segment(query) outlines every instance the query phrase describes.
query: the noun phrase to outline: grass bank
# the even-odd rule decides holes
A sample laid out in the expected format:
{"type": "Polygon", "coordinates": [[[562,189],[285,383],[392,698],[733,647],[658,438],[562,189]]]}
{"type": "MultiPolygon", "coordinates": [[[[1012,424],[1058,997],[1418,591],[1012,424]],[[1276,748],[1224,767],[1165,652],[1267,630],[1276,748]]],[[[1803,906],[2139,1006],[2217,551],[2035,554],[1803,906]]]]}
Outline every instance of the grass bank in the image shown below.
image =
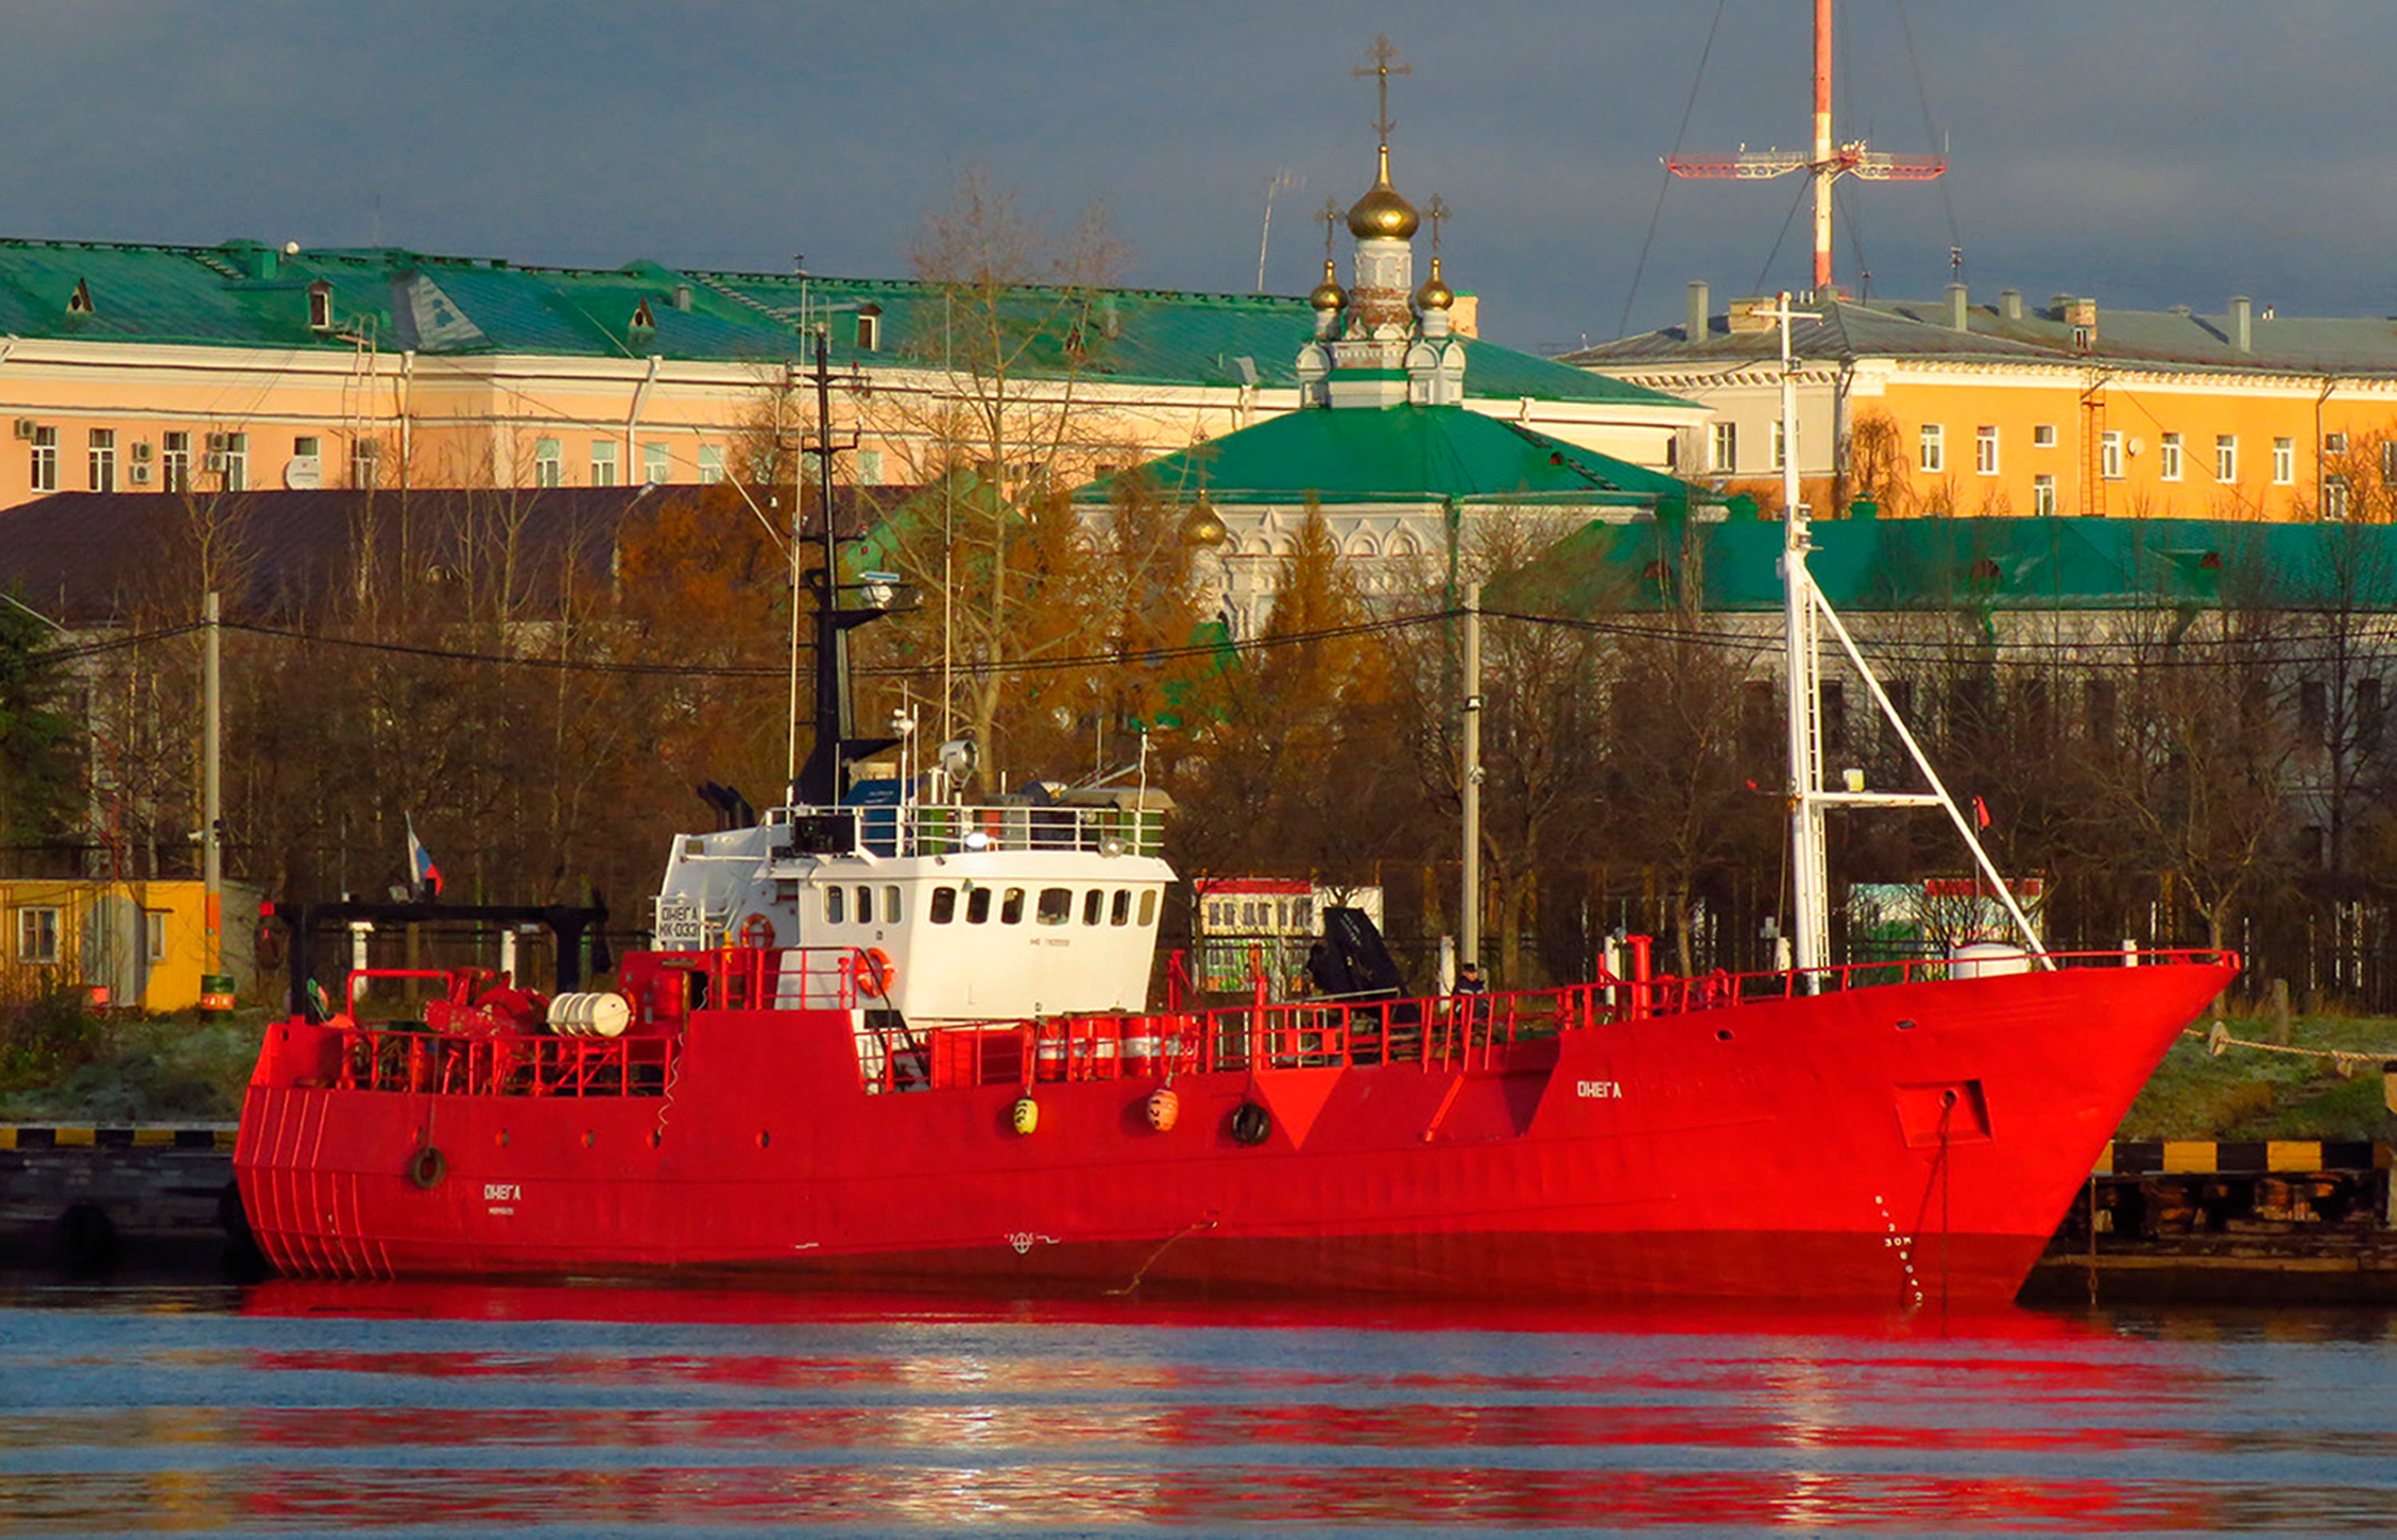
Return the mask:
{"type": "Polygon", "coordinates": [[[255,1061],[264,1024],[263,1010],[239,1011],[221,1017],[190,1014],[164,1016],[93,1013],[70,997],[55,996],[20,1005],[0,1006],[0,1122],[226,1122],[237,1117],[243,1088],[255,1061]]]}
{"type": "Polygon", "coordinates": [[[2122,1122],[2120,1137],[2135,1139],[2397,1139],[2397,1120],[2386,1104],[2381,1063],[2397,1060],[2397,1020],[2325,1016],[2295,1017],[2288,1030],[2287,1052],[2277,1052],[2274,1023],[2267,1016],[2225,1016],[2225,1030],[2230,1039],[2267,1046],[2228,1045],[2218,1056],[2208,1050],[2205,1021],[2177,1040],[2122,1122]],[[2372,1055],[2343,1074],[2331,1051],[2372,1055]]]}

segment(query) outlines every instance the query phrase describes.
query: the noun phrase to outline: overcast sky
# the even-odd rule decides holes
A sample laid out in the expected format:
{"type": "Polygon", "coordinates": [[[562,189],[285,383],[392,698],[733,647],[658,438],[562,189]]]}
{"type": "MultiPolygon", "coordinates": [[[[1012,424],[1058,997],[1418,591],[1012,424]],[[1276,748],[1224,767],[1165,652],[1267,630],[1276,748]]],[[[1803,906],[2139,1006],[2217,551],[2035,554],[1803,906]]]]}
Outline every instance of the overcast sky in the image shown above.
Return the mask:
{"type": "MultiPolygon", "coordinates": [[[[1267,182],[1284,170],[1299,183],[1276,198],[1266,287],[1304,293],[1321,260],[1321,204],[1352,201],[1373,179],[1373,89],[1349,73],[1382,31],[1413,69],[1393,90],[1395,179],[1419,206],[1437,192],[1453,210],[1443,249],[1454,285],[1479,293],[1485,335],[1547,351],[1676,321],[1691,277],[1724,295],[1807,283],[1802,181],[1672,184],[1634,291],[1667,153],[1806,143],[1810,8],[1805,0],[1185,0],[1179,4],[1051,0],[571,5],[518,0],[308,0],[308,4],[0,0],[0,236],[188,243],[248,236],[612,267],[632,259],[758,271],[903,276],[924,216],[973,165],[1065,226],[1092,200],[1105,204],[1135,285],[1238,292],[1254,286],[1267,182]]],[[[2112,305],[2217,311],[2236,292],[2296,315],[2397,313],[2396,2],[2358,0],[1842,0],[1841,136],[1914,154],[1948,140],[1953,167],[1944,184],[1858,187],[1840,228],[1841,279],[1869,269],[1875,295],[1936,297],[1958,243],[1974,294],[2082,292],[2112,305]]]]}

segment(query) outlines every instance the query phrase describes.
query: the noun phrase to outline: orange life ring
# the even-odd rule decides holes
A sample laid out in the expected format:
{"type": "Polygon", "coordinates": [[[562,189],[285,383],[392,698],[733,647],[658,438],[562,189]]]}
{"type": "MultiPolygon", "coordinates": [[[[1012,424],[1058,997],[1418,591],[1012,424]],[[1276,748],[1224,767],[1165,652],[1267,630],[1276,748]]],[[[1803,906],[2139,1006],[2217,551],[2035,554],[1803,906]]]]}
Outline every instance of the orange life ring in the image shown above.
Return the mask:
{"type": "Polygon", "coordinates": [[[859,954],[858,974],[859,988],[866,993],[877,996],[887,996],[895,985],[895,967],[887,952],[878,948],[867,948],[859,954]]]}
{"type": "Polygon", "coordinates": [[[770,919],[760,912],[753,912],[741,923],[737,933],[740,945],[747,948],[761,949],[773,947],[775,940],[775,929],[770,919]]]}

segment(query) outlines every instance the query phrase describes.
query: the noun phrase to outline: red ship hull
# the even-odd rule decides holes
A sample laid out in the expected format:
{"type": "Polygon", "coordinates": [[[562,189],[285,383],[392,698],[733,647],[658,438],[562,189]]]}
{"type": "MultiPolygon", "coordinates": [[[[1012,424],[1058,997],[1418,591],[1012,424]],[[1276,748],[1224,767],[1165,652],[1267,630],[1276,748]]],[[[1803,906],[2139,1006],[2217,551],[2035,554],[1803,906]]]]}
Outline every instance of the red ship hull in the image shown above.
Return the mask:
{"type": "Polygon", "coordinates": [[[1147,1114],[1162,1069],[1122,1057],[1050,1080],[1046,1069],[907,1090],[869,1085],[846,1012],[701,1009],[680,1023],[671,1066],[646,1094],[490,1086],[450,1091],[431,1072],[395,1083],[342,1072],[361,1053],[354,1029],[293,1022],[272,1028],[244,1109],[235,1163],[248,1220],[264,1255],[286,1274],[320,1277],[797,1274],[828,1281],[1051,1290],[1152,1288],[1497,1295],[1532,1301],[1769,1296],[1898,1307],[2009,1300],[2163,1051],[2236,973],[2229,959],[1862,988],[1606,1019],[1560,1001],[1559,1031],[1489,1031],[1464,1052],[1255,1051],[1241,1068],[1185,1065],[1172,1076],[1180,1117],[1160,1132],[1147,1114]],[[1037,1104],[1037,1128],[1016,1133],[1012,1113],[1024,1097],[1037,1104]]]}

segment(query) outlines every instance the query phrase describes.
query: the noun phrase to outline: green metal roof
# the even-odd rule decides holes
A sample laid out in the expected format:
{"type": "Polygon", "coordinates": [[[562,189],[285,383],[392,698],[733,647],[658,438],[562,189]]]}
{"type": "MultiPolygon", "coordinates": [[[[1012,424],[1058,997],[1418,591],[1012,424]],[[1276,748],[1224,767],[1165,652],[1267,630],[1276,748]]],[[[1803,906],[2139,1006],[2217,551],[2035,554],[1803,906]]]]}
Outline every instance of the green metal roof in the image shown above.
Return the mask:
{"type": "MultiPolygon", "coordinates": [[[[1675,478],[1605,456],[1462,406],[1401,405],[1380,408],[1312,408],[1292,412],[1151,462],[1137,471],[1172,496],[1195,498],[1200,491],[1223,505],[1321,503],[1493,502],[1646,506],[1662,499],[1688,500],[1693,489],[1675,478]]],[[[1099,500],[1111,494],[1113,477],[1077,489],[1078,500],[1099,500]]]]}
{"type": "MultiPolygon", "coordinates": [[[[1997,610],[2111,609],[2230,603],[2282,610],[2342,604],[2371,610],[2397,610],[2397,525],[2083,517],[1822,520],[1813,524],[1810,569],[1834,606],[1854,613],[1966,606],[1997,610]]],[[[1627,524],[1590,524],[1493,588],[1493,603],[1565,614],[1662,608],[1690,571],[1678,522],[1643,520],[1627,524]]],[[[1694,525],[1695,559],[1707,611],[1777,611],[1781,605],[1782,524],[1748,517],[1694,525]]]]}
{"type": "MultiPolygon", "coordinates": [[[[615,271],[518,266],[505,259],[440,257],[385,247],[305,249],[290,255],[249,240],[211,247],[0,240],[0,335],[178,344],[350,349],[358,334],[434,355],[506,352],[601,357],[662,355],[675,360],[776,361],[799,356],[802,325],[829,319],[837,356],[862,364],[929,364],[967,355],[971,315],[953,293],[925,282],[677,271],[643,259],[615,271]],[[320,279],[331,285],[337,325],[328,333],[308,326],[307,287],[320,279]],[[869,306],[881,317],[877,348],[858,349],[854,315],[869,306]],[[78,281],[91,296],[91,313],[69,311],[78,281]],[[635,313],[646,300],[651,325],[635,329],[635,313]],[[689,309],[674,308],[677,288],[688,290],[689,309]]],[[[1167,385],[1294,387],[1296,352],[1312,332],[1313,314],[1303,299],[1119,288],[1085,292],[1026,285],[1008,291],[1001,305],[1011,325],[1031,334],[1023,372],[1054,377],[1078,369],[1093,379],[1167,385]]],[[[1674,398],[1484,341],[1467,339],[1467,392],[1476,397],[1652,406],[1680,405],[1674,398]]]]}

